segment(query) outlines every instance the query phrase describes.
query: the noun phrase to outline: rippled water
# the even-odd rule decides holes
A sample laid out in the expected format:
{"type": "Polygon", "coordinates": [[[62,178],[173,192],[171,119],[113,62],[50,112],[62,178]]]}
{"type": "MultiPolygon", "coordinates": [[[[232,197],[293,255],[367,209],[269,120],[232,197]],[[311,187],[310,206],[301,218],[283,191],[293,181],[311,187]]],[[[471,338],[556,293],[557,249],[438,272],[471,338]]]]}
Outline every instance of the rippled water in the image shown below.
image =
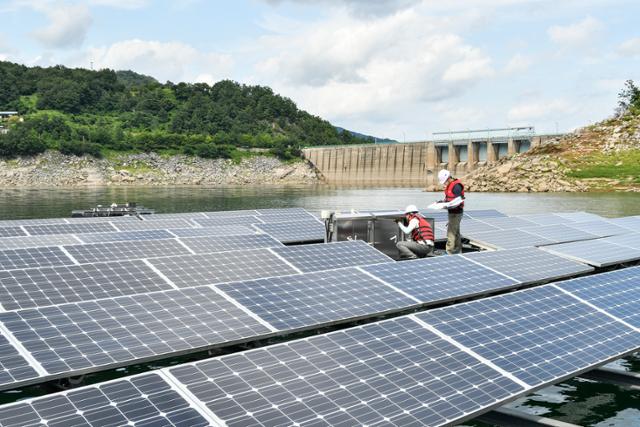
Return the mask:
{"type": "MultiPolygon", "coordinates": [[[[303,207],[313,211],[327,209],[347,211],[351,209],[400,209],[410,203],[423,207],[442,197],[440,193],[427,193],[417,189],[393,188],[343,188],[320,185],[307,186],[265,186],[204,188],[200,187],[171,187],[149,188],[121,187],[74,189],[0,189],[0,219],[58,217],[69,217],[71,210],[89,208],[99,204],[121,203],[134,201],[158,212],[211,211],[238,209],[287,207],[303,207]]],[[[627,390],[611,385],[578,379],[546,388],[515,402],[511,406],[533,413],[580,425],[625,427],[640,426],[640,392],[627,390]]],[[[640,214],[640,195],[631,193],[549,194],[512,194],[470,193],[467,197],[467,209],[497,209],[508,214],[572,211],[586,211],[610,217],[640,214]]],[[[617,368],[640,373],[640,359],[629,358],[612,364],[617,368]]],[[[32,388],[20,394],[25,397],[43,392],[32,388]]],[[[113,374],[103,374],[102,380],[109,379],[113,374]]],[[[5,394],[0,400],[14,400],[5,394]]],[[[133,367],[128,373],[135,372],[133,367]]]]}

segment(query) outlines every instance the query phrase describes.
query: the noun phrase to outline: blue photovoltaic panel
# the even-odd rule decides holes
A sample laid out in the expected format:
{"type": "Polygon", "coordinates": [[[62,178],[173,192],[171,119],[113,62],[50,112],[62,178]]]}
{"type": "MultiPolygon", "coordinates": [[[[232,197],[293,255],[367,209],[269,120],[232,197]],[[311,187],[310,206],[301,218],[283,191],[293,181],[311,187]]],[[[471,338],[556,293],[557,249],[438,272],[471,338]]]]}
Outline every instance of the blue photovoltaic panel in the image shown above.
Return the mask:
{"type": "Polygon", "coordinates": [[[231,216],[229,217],[223,216],[219,217],[201,218],[193,218],[192,222],[202,227],[227,227],[231,229],[236,226],[243,226],[248,227],[252,225],[252,224],[261,223],[257,218],[257,216],[231,216]]]}
{"type": "Polygon", "coordinates": [[[5,337],[4,335],[0,334],[0,387],[6,387],[16,383],[24,382],[39,377],[39,375],[28,362],[5,337]]]}
{"type": "Polygon", "coordinates": [[[460,256],[455,255],[422,259],[403,262],[381,264],[360,267],[365,271],[405,292],[424,303],[433,303],[462,298],[517,286],[519,282],[481,266],[460,256]]]}
{"type": "Polygon", "coordinates": [[[492,209],[487,209],[485,210],[465,210],[464,215],[473,219],[493,218],[504,217],[508,216],[499,211],[492,209]]]}
{"type": "Polygon", "coordinates": [[[80,263],[88,263],[120,260],[149,258],[173,255],[189,254],[191,252],[187,248],[174,239],[161,239],[157,240],[144,240],[133,242],[112,242],[77,245],[65,246],[64,248],[80,263]]]}
{"type": "Polygon", "coordinates": [[[484,222],[479,220],[467,219],[463,219],[460,224],[460,231],[463,236],[472,235],[473,233],[477,233],[494,231],[498,231],[499,229],[484,222]]]}
{"type": "Polygon", "coordinates": [[[293,222],[298,221],[311,220],[318,221],[312,214],[305,212],[290,214],[286,213],[280,214],[268,214],[258,215],[257,218],[263,223],[272,223],[293,222]]]}
{"type": "Polygon", "coordinates": [[[584,231],[573,228],[569,225],[559,224],[552,225],[529,227],[522,230],[553,241],[555,243],[570,242],[574,241],[587,240],[598,238],[598,236],[584,231]]]}
{"type": "Polygon", "coordinates": [[[542,214],[538,214],[520,215],[516,217],[519,218],[536,223],[536,224],[545,226],[545,225],[568,224],[574,222],[568,218],[564,217],[551,213],[544,213],[542,214]]]}
{"type": "Polygon", "coordinates": [[[34,267],[52,266],[61,265],[69,265],[73,264],[72,260],[58,247],[41,247],[18,249],[9,249],[0,251],[0,270],[19,269],[34,267]]]}
{"type": "Polygon", "coordinates": [[[0,271],[0,302],[5,310],[36,307],[88,300],[159,291],[173,288],[142,261],[115,261],[117,262],[38,268],[20,270],[0,271]]]}
{"type": "Polygon", "coordinates": [[[544,251],[536,248],[522,248],[511,250],[467,253],[462,256],[479,264],[526,284],[544,281],[555,280],[593,271],[592,267],[544,251]]]}
{"type": "Polygon", "coordinates": [[[276,328],[281,330],[294,329],[320,324],[340,321],[361,316],[401,309],[416,305],[416,301],[367,275],[355,269],[341,269],[327,272],[320,272],[220,285],[219,288],[276,328]]]}
{"type": "Polygon", "coordinates": [[[24,230],[20,227],[0,227],[0,238],[8,237],[25,236],[26,236],[26,234],[24,230]]]}
{"type": "Polygon", "coordinates": [[[255,228],[274,237],[278,240],[284,243],[323,241],[325,237],[325,225],[313,219],[306,221],[298,221],[286,223],[256,224],[255,228]]]}
{"type": "Polygon", "coordinates": [[[570,224],[571,227],[580,230],[585,231],[589,233],[597,235],[599,237],[604,237],[629,233],[631,231],[626,228],[618,226],[604,220],[600,220],[598,221],[584,222],[578,223],[574,223],[570,224]]]}
{"type": "Polygon", "coordinates": [[[378,425],[426,425],[431,426],[450,425],[524,391],[519,385],[424,328],[409,317],[394,319],[240,353],[172,368],[168,371],[187,389],[229,427],[260,426],[322,425],[335,426],[378,425]]]}
{"type": "Polygon", "coordinates": [[[640,259],[640,250],[629,248],[631,247],[606,242],[601,239],[592,240],[558,244],[544,247],[543,249],[552,253],[574,260],[592,265],[596,267],[602,267],[634,261],[640,259]]]}
{"type": "Polygon", "coordinates": [[[131,221],[114,224],[121,231],[150,230],[174,228],[184,228],[195,227],[196,225],[189,220],[191,219],[157,219],[159,220],[145,221],[131,221]]]}
{"type": "Polygon", "coordinates": [[[507,230],[500,230],[484,232],[467,233],[465,236],[471,243],[481,247],[496,249],[513,249],[551,244],[556,242],[545,238],[519,229],[509,229],[507,230]]]}
{"type": "Polygon", "coordinates": [[[99,233],[87,233],[79,235],[78,238],[85,243],[110,242],[122,241],[143,240],[168,239],[175,236],[165,230],[140,230],[138,231],[128,231],[99,233]]]}
{"type": "Polygon", "coordinates": [[[279,208],[259,209],[255,210],[261,215],[282,215],[282,214],[294,216],[297,215],[308,214],[308,211],[302,208],[294,207],[296,208],[279,208]]]}
{"type": "Polygon", "coordinates": [[[210,425],[209,421],[189,402],[158,374],[149,373],[75,389],[70,391],[36,398],[7,405],[0,406],[0,425],[7,427],[41,426],[56,427],[73,427],[88,426],[92,427],[115,426],[185,426],[202,427],[210,425]]]}
{"type": "Polygon", "coordinates": [[[257,233],[256,229],[250,226],[242,226],[236,225],[232,227],[217,226],[219,227],[199,227],[191,228],[171,229],[167,230],[178,237],[191,237],[214,236],[230,236],[248,234],[253,234],[257,233]]]}
{"type": "Polygon", "coordinates": [[[253,249],[251,250],[233,251],[208,254],[175,256],[148,260],[178,287],[187,287],[238,281],[300,273],[268,249],[253,249]]]}
{"type": "Polygon", "coordinates": [[[640,329],[640,267],[632,267],[585,277],[558,283],[557,286],[621,319],[635,327],[640,329]]]}
{"type": "Polygon", "coordinates": [[[0,238],[0,250],[9,249],[19,249],[46,246],[56,246],[60,245],[81,243],[79,239],[72,235],[48,235],[28,236],[20,237],[0,238]]]}
{"type": "Polygon", "coordinates": [[[629,234],[613,236],[601,239],[602,242],[613,243],[619,245],[629,247],[640,251],[640,233],[629,233],[629,234]]]}
{"type": "Polygon", "coordinates": [[[491,217],[482,219],[482,221],[490,225],[504,230],[515,229],[521,229],[526,227],[539,225],[533,222],[523,219],[516,217],[491,217]]]}
{"type": "Polygon", "coordinates": [[[355,266],[374,264],[394,261],[392,259],[363,241],[359,240],[354,241],[347,241],[324,244],[324,243],[309,245],[304,245],[273,248],[274,253],[275,252],[297,268],[304,272],[327,270],[332,270],[337,268],[355,266]]]}
{"type": "Polygon", "coordinates": [[[557,215],[562,217],[567,218],[574,222],[587,222],[594,221],[603,220],[604,218],[598,215],[592,213],[582,212],[562,212],[560,213],[554,213],[557,215]]]}
{"type": "Polygon", "coordinates": [[[30,235],[64,234],[72,234],[89,233],[104,232],[117,231],[109,222],[95,222],[91,223],[56,224],[44,225],[28,225],[24,227],[30,235]]]}
{"type": "Polygon", "coordinates": [[[235,250],[243,250],[260,248],[277,247],[284,246],[279,241],[268,235],[264,234],[251,234],[247,235],[240,235],[231,237],[227,236],[207,236],[201,237],[181,238],[180,241],[196,253],[202,254],[207,253],[221,252],[235,250]]]}
{"type": "Polygon", "coordinates": [[[49,374],[77,375],[78,371],[87,372],[169,355],[179,352],[199,350],[216,345],[222,345],[270,333],[269,329],[209,287],[158,292],[39,308],[0,313],[0,320],[4,325],[49,374]]]}
{"type": "Polygon", "coordinates": [[[258,215],[257,211],[253,210],[229,210],[225,211],[204,212],[205,216],[213,218],[219,217],[232,216],[230,217],[237,216],[253,216],[258,215]]]}
{"type": "Polygon", "coordinates": [[[438,222],[442,222],[446,223],[448,219],[448,214],[446,210],[445,211],[439,210],[424,210],[420,212],[423,216],[427,218],[431,218],[438,222]]]}
{"type": "Polygon", "coordinates": [[[640,333],[579,301],[551,285],[547,285],[522,291],[421,313],[415,316],[533,387],[561,379],[578,371],[592,367],[621,356],[640,347],[640,333]]]}

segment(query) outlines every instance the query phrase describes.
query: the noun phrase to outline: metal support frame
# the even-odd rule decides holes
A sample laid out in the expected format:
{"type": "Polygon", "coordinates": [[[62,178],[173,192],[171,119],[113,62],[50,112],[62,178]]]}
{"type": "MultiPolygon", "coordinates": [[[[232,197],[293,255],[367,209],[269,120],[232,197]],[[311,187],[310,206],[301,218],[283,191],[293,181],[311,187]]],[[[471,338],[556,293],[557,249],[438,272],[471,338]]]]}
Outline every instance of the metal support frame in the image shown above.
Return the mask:
{"type": "Polygon", "coordinates": [[[605,383],[613,384],[636,391],[640,391],[640,373],[628,372],[610,368],[604,367],[596,369],[581,374],[580,377],[605,383]]]}

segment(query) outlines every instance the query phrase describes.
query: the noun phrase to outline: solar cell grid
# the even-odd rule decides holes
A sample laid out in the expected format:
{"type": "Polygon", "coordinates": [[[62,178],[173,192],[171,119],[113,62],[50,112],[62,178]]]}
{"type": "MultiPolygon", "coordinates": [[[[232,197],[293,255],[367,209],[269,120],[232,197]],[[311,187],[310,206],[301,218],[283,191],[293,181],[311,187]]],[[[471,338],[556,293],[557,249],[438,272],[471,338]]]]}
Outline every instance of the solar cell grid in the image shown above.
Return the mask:
{"type": "Polygon", "coordinates": [[[640,233],[629,233],[629,234],[613,236],[601,239],[602,242],[611,243],[632,248],[640,251],[640,233]]]}
{"type": "Polygon", "coordinates": [[[140,218],[144,221],[156,221],[160,220],[161,221],[175,219],[182,219],[199,218],[203,218],[205,217],[204,213],[200,212],[184,212],[180,213],[157,213],[150,215],[142,215],[140,218]]]}
{"type": "Polygon", "coordinates": [[[592,267],[555,255],[536,248],[522,248],[512,250],[465,253],[464,257],[488,268],[513,278],[523,283],[532,283],[563,278],[588,272],[593,271],[592,267]]]}
{"type": "Polygon", "coordinates": [[[28,236],[20,237],[0,238],[0,250],[29,248],[43,246],[56,246],[60,245],[81,243],[79,239],[72,235],[42,235],[38,236],[28,236]]]}
{"type": "Polygon", "coordinates": [[[0,220],[0,227],[6,227],[28,225],[33,225],[56,224],[63,224],[67,221],[63,218],[46,218],[44,219],[20,219],[4,220],[0,220]]]}
{"type": "MultiPolygon", "coordinates": [[[[257,216],[232,216],[228,217],[221,217],[199,218],[193,218],[192,222],[202,227],[223,227],[246,226],[251,226],[252,224],[261,223],[261,221],[257,219],[257,216]]],[[[177,228],[176,226],[171,228],[177,228]]]]}
{"type": "Polygon", "coordinates": [[[280,247],[284,245],[272,237],[265,234],[248,234],[250,235],[226,236],[210,236],[186,238],[179,239],[193,251],[200,254],[237,250],[274,247],[280,247]]]}
{"type": "Polygon", "coordinates": [[[88,300],[172,289],[167,283],[142,261],[122,261],[116,262],[5,271],[0,271],[0,300],[5,310],[36,307],[88,300]]]}
{"type": "Polygon", "coordinates": [[[256,229],[249,226],[240,226],[236,225],[232,227],[218,226],[220,227],[199,227],[191,228],[169,229],[168,231],[178,237],[191,237],[214,236],[228,236],[250,234],[256,234],[256,229]]]}
{"type": "Polygon", "coordinates": [[[559,224],[552,225],[529,227],[522,230],[550,240],[556,243],[586,240],[598,238],[598,236],[584,231],[573,228],[569,225],[559,224]]]}
{"type": "Polygon", "coordinates": [[[520,215],[516,217],[529,221],[536,223],[534,224],[544,225],[568,224],[572,222],[569,218],[564,217],[551,213],[545,213],[541,214],[520,215]]]}
{"type": "Polygon", "coordinates": [[[254,279],[300,273],[268,249],[254,249],[250,250],[223,252],[219,253],[169,257],[152,259],[148,261],[178,287],[186,287],[254,279]]]}
{"type": "Polygon", "coordinates": [[[119,231],[151,230],[174,228],[188,228],[196,226],[187,219],[157,219],[159,220],[128,222],[115,224],[119,231]]]}
{"type": "Polygon", "coordinates": [[[640,333],[582,303],[551,285],[547,285],[522,291],[421,313],[415,316],[533,387],[552,381],[556,381],[581,370],[606,362],[636,349],[640,346],[640,333]]]}
{"type": "Polygon", "coordinates": [[[308,273],[304,274],[220,285],[219,288],[276,328],[283,330],[292,329],[332,322],[405,308],[415,305],[416,301],[374,279],[370,276],[355,269],[342,269],[326,272],[308,273]]]}
{"type": "Polygon", "coordinates": [[[473,219],[494,218],[502,217],[506,217],[508,216],[498,210],[490,209],[484,210],[465,210],[464,215],[473,219]]]}
{"type": "Polygon", "coordinates": [[[490,225],[504,230],[513,229],[521,229],[530,226],[539,225],[531,221],[528,221],[524,219],[516,217],[491,217],[489,218],[484,218],[483,221],[490,225]]]}
{"type": "Polygon", "coordinates": [[[600,237],[604,237],[623,234],[629,233],[629,229],[622,227],[616,225],[611,223],[604,220],[600,220],[598,221],[572,223],[570,226],[573,228],[580,230],[585,231],[589,233],[594,234],[600,237]]]}
{"type": "Polygon", "coordinates": [[[538,246],[542,245],[553,244],[555,241],[518,229],[510,229],[506,230],[499,230],[484,232],[477,232],[464,234],[472,244],[482,247],[496,249],[513,249],[538,246]]]}
{"type": "Polygon", "coordinates": [[[462,219],[460,226],[461,234],[465,236],[475,233],[487,232],[492,231],[496,231],[500,229],[492,226],[485,222],[479,220],[469,219],[462,219]]]}
{"type": "Polygon", "coordinates": [[[72,256],[80,263],[88,263],[132,259],[137,259],[168,256],[168,254],[173,255],[188,254],[191,252],[175,239],[161,239],[157,240],[144,240],[133,242],[112,242],[77,245],[64,246],[68,253],[72,256]]]}
{"type": "Polygon", "coordinates": [[[61,265],[70,265],[74,262],[58,247],[41,247],[17,249],[8,249],[0,251],[0,270],[20,269],[33,267],[37,267],[61,265]]]}
{"type": "Polygon", "coordinates": [[[8,237],[25,236],[27,235],[24,230],[20,227],[14,226],[3,226],[1,227],[0,228],[0,238],[8,237]]]}
{"type": "Polygon", "coordinates": [[[170,369],[170,373],[229,426],[280,425],[426,425],[435,426],[447,424],[522,391],[520,386],[425,329],[409,318],[405,317],[223,357],[170,369]]]}
{"type": "Polygon", "coordinates": [[[251,216],[258,215],[258,212],[254,210],[229,210],[225,211],[203,212],[206,217],[216,218],[214,217],[237,216],[251,216]]]}
{"type": "Polygon", "coordinates": [[[424,210],[420,212],[420,213],[427,218],[431,218],[435,220],[436,221],[442,221],[446,223],[448,217],[448,213],[446,211],[424,210]]]}
{"type": "Polygon", "coordinates": [[[128,231],[99,233],[87,233],[79,235],[78,238],[84,243],[109,242],[124,241],[145,240],[166,239],[175,237],[172,234],[165,230],[141,230],[137,231],[128,231]]]}
{"type": "Polygon", "coordinates": [[[219,344],[225,344],[268,333],[272,331],[208,287],[200,287],[178,290],[159,292],[40,308],[0,313],[0,320],[49,374],[76,373],[168,355],[182,351],[205,348],[219,344]]]}
{"type": "Polygon", "coordinates": [[[285,213],[281,214],[266,214],[258,215],[257,218],[263,223],[279,223],[286,222],[305,221],[310,220],[314,221],[318,221],[312,214],[305,212],[290,214],[285,213]]]}
{"type": "Polygon", "coordinates": [[[272,250],[285,259],[290,263],[302,271],[306,272],[338,269],[336,268],[382,263],[394,261],[392,259],[363,241],[359,240],[347,241],[324,244],[305,245],[274,248],[272,250]]]}
{"type": "Polygon", "coordinates": [[[607,221],[615,225],[626,228],[635,232],[640,232],[640,215],[638,216],[633,216],[607,219],[607,221]]]}
{"type": "Polygon", "coordinates": [[[102,232],[117,231],[109,222],[94,222],[92,223],[55,224],[45,225],[30,225],[24,226],[28,233],[32,235],[68,234],[92,233],[97,232],[102,232]]]}
{"type": "Polygon", "coordinates": [[[295,207],[293,208],[275,208],[257,209],[258,215],[262,215],[285,214],[286,215],[309,214],[304,208],[295,207]]]}
{"type": "Polygon", "coordinates": [[[311,221],[300,221],[284,223],[256,224],[255,228],[274,237],[284,243],[322,241],[325,237],[325,225],[319,222],[313,220],[311,221]]]}
{"type": "Polygon", "coordinates": [[[555,214],[562,217],[567,218],[574,222],[585,222],[603,220],[604,218],[598,215],[590,213],[584,212],[560,212],[555,214]]]}
{"type": "Polygon", "coordinates": [[[37,398],[0,407],[0,425],[10,427],[45,425],[50,427],[135,425],[140,426],[207,426],[211,423],[166,381],[159,374],[151,373],[80,388],[67,392],[37,398]]]}
{"type": "Polygon", "coordinates": [[[592,240],[558,244],[543,247],[544,250],[563,257],[592,265],[598,267],[602,267],[634,261],[640,259],[640,250],[634,249],[629,247],[603,241],[603,239],[592,240]]]}
{"type": "Polygon", "coordinates": [[[7,339],[4,335],[0,334],[0,385],[11,385],[11,384],[29,380],[38,377],[39,375],[29,363],[16,349],[7,339]]]}
{"type": "Polygon", "coordinates": [[[361,267],[361,269],[405,292],[423,303],[435,303],[508,288],[520,284],[516,281],[477,264],[460,256],[446,256],[415,260],[398,263],[388,263],[361,267]]]}
{"type": "Polygon", "coordinates": [[[640,331],[640,285],[640,267],[633,267],[585,277],[557,283],[556,286],[567,291],[626,322],[640,331]]]}

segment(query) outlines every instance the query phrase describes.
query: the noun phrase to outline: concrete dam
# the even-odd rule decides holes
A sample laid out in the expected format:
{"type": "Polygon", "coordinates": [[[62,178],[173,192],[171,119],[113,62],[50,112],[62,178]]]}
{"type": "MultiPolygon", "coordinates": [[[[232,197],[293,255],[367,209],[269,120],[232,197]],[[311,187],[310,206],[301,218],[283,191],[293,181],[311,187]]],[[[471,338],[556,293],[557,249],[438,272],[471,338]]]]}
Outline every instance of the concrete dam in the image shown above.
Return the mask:
{"type": "Polygon", "coordinates": [[[499,159],[508,155],[525,152],[547,140],[559,135],[539,135],[515,138],[492,137],[494,138],[383,144],[374,144],[309,148],[303,149],[303,154],[317,169],[322,175],[327,183],[334,184],[429,187],[435,184],[438,171],[442,169],[449,169],[454,176],[461,177],[478,167],[495,162],[499,159]]]}

